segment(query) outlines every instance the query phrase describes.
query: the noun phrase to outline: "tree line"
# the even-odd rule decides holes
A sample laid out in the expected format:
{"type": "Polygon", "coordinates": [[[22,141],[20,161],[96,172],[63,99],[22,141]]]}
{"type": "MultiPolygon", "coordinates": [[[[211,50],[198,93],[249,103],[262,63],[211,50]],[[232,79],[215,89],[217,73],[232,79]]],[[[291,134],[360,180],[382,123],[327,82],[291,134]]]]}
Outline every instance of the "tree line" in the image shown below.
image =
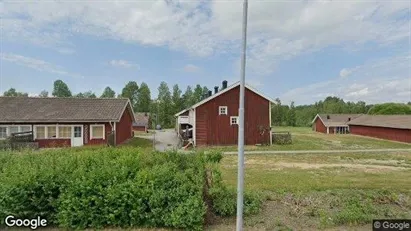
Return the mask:
{"type": "MultiPolygon", "coordinates": [[[[194,87],[188,86],[183,93],[178,84],[173,85],[171,90],[166,82],[161,82],[158,88],[158,97],[155,99],[152,98],[149,86],[143,82],[139,85],[134,81],[129,81],[118,94],[111,88],[107,86],[99,97],[100,98],[129,98],[135,112],[146,112],[151,114],[150,118],[153,125],[158,123],[163,127],[173,127],[175,124],[174,114],[199,102],[208,94],[209,89],[198,84],[194,87]]],[[[301,105],[295,106],[293,101],[290,105],[282,104],[281,100],[277,98],[271,108],[272,124],[275,126],[310,126],[312,121],[316,114],[339,114],[343,113],[350,114],[407,114],[411,115],[411,101],[407,104],[393,103],[387,103],[374,105],[365,103],[364,101],[352,102],[346,102],[342,99],[337,97],[329,96],[324,99],[309,105],[301,105]]],[[[73,94],[67,84],[61,80],[56,80],[53,85],[53,90],[50,96],[58,97],[98,98],[95,92],[89,91],[73,94]]],[[[4,92],[3,96],[15,96],[28,97],[28,93],[20,92],[13,88],[4,92]]],[[[49,97],[49,92],[44,90],[38,95],[41,97],[49,97]]]]}

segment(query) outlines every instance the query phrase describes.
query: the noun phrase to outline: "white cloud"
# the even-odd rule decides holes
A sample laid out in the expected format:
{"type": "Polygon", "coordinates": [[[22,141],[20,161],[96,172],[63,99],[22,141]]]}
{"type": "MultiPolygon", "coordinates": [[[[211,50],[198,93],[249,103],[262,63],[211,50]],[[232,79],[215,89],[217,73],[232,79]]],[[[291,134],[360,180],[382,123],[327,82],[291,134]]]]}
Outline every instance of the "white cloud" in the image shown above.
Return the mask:
{"type": "Polygon", "coordinates": [[[351,69],[350,78],[333,78],[331,81],[319,82],[299,88],[293,89],[280,96],[280,99],[287,101],[295,101],[299,104],[311,103],[314,101],[322,100],[329,95],[334,95],[349,101],[357,101],[361,100],[370,103],[377,103],[390,101],[403,102],[411,101],[411,55],[406,54],[396,56],[372,61],[351,69]]]}
{"type": "Polygon", "coordinates": [[[186,72],[192,73],[197,72],[201,70],[201,68],[195,65],[191,64],[186,64],[188,65],[184,66],[183,70],[186,72]]]}
{"type": "Polygon", "coordinates": [[[125,68],[138,67],[138,65],[128,61],[124,60],[111,60],[109,63],[111,66],[125,68]]]}
{"type": "MultiPolygon", "coordinates": [[[[3,4],[3,9],[0,13],[2,19],[4,39],[23,40],[38,44],[53,44],[60,46],[68,41],[72,35],[82,34],[153,46],[161,46],[199,56],[230,53],[239,55],[241,42],[241,26],[242,6],[241,1],[142,1],[135,2],[123,1],[110,2],[106,1],[63,2],[47,1],[32,3],[11,1],[3,4]]],[[[409,34],[409,28],[407,16],[410,1],[253,1],[249,2],[248,45],[248,63],[251,71],[260,74],[268,74],[274,71],[277,63],[310,52],[317,51],[329,46],[344,46],[355,50],[369,41],[382,46],[393,45],[400,41],[407,41],[409,34]]]]}
{"type": "Polygon", "coordinates": [[[67,76],[79,78],[84,78],[82,77],[84,76],[66,71],[65,71],[63,67],[55,65],[46,61],[39,59],[24,56],[11,53],[0,53],[0,58],[2,63],[4,61],[13,63],[40,71],[47,72],[64,76],[67,76]]]}

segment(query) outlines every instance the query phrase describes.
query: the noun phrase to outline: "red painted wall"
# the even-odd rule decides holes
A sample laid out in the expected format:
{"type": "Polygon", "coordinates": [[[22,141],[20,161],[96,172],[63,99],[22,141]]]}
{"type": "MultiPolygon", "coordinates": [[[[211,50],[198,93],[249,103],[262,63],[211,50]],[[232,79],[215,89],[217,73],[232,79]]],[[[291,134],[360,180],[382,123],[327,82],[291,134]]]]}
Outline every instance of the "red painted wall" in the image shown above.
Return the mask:
{"type": "Polygon", "coordinates": [[[411,130],[409,129],[399,129],[380,127],[361,126],[357,125],[350,125],[349,128],[350,128],[350,132],[353,134],[372,137],[377,138],[391,140],[395,141],[411,143],[411,130]]]}
{"type": "Polygon", "coordinates": [[[146,131],[146,127],[144,126],[133,126],[133,131],[141,131],[145,132],[146,131]]]}
{"type": "Polygon", "coordinates": [[[327,133],[327,129],[320,119],[319,120],[318,116],[315,122],[315,130],[318,132],[327,133]]]}
{"type": "Polygon", "coordinates": [[[35,140],[35,142],[38,142],[39,146],[39,148],[48,148],[65,147],[71,147],[71,139],[43,139],[39,140],[35,140]]]}
{"type": "Polygon", "coordinates": [[[132,123],[133,119],[130,110],[126,109],[123,114],[120,121],[116,125],[116,143],[119,144],[120,144],[129,139],[132,138],[132,123]]]}
{"type": "MultiPolygon", "coordinates": [[[[89,125],[100,125],[103,123],[89,123],[84,125],[83,131],[84,145],[103,145],[107,144],[107,138],[108,134],[112,131],[111,125],[108,123],[104,123],[105,127],[105,139],[90,139],[90,134],[91,136],[90,130],[91,126],[89,125]]],[[[114,127],[114,124],[113,125],[114,127]]]]}
{"type": "MultiPolygon", "coordinates": [[[[238,138],[238,125],[230,125],[230,116],[238,116],[239,98],[239,87],[237,87],[201,105],[196,108],[196,145],[232,145],[237,144],[238,138]],[[227,106],[228,115],[219,115],[219,106],[227,106]]],[[[258,143],[270,143],[270,135],[267,131],[262,137],[258,128],[259,124],[265,127],[270,127],[269,112],[269,106],[270,102],[264,98],[247,89],[246,88],[245,107],[245,145],[254,145],[258,143]]]]}

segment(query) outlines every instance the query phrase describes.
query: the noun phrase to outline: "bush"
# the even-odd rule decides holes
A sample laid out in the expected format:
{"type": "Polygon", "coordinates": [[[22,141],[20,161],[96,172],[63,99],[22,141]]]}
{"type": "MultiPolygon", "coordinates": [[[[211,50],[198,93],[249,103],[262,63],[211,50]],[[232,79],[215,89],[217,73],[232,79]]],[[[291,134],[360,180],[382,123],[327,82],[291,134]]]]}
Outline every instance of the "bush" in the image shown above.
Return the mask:
{"type": "Polygon", "coordinates": [[[273,142],[275,144],[281,145],[292,144],[292,138],[290,133],[289,132],[283,133],[276,133],[274,132],[272,136],[273,142]]]}
{"type": "Polygon", "coordinates": [[[4,223],[4,216],[11,214],[23,218],[40,216],[48,220],[48,223],[71,229],[100,228],[108,226],[127,227],[134,226],[167,227],[195,230],[202,229],[206,207],[203,201],[204,173],[204,165],[198,155],[183,155],[175,153],[142,153],[140,149],[128,148],[102,148],[100,149],[85,149],[81,152],[77,149],[66,149],[47,151],[36,153],[8,155],[2,154],[0,158],[7,157],[8,161],[0,166],[0,214],[4,223]]]}
{"type": "MultiPolygon", "coordinates": [[[[213,210],[217,215],[224,216],[234,216],[236,213],[237,198],[237,194],[236,190],[232,188],[228,188],[222,185],[211,188],[209,192],[213,202],[213,210]]],[[[247,215],[255,214],[259,212],[261,208],[262,204],[262,197],[256,193],[246,192],[244,195],[244,214],[247,215]]]]}

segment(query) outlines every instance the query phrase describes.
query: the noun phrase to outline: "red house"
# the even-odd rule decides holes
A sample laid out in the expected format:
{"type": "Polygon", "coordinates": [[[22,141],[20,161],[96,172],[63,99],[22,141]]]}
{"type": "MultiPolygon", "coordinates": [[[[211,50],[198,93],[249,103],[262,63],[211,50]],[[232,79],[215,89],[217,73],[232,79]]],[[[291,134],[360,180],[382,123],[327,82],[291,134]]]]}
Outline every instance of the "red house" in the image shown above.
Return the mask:
{"type": "Polygon", "coordinates": [[[411,143],[411,115],[364,115],[348,122],[350,129],[351,133],[353,134],[372,137],[396,141],[403,142],[411,143]]]}
{"type": "Polygon", "coordinates": [[[40,147],[78,146],[100,144],[106,144],[109,133],[114,135],[115,144],[120,144],[132,137],[132,124],[135,120],[133,111],[130,103],[128,99],[113,99],[55,98],[6,97],[0,97],[0,139],[5,139],[13,133],[31,131],[33,132],[34,141],[38,143],[40,147]]]}
{"type": "MultiPolygon", "coordinates": [[[[227,87],[227,81],[223,81],[222,89],[218,92],[218,87],[214,87],[214,96],[210,90],[203,100],[188,108],[176,114],[176,126],[178,133],[188,128],[190,132],[188,133],[194,145],[200,146],[205,145],[232,145],[237,144],[238,138],[238,118],[239,100],[240,84],[239,82],[227,87]]],[[[247,84],[245,87],[245,145],[266,144],[271,144],[271,104],[273,100],[259,92],[247,84]]]]}
{"type": "Polygon", "coordinates": [[[363,114],[317,114],[313,120],[312,123],[312,127],[313,131],[315,131],[328,134],[345,134],[350,132],[350,128],[349,127],[348,122],[362,115],[363,114]]]}
{"type": "Polygon", "coordinates": [[[148,131],[149,121],[149,114],[146,112],[135,112],[135,121],[132,126],[133,126],[133,131],[142,132],[146,132],[148,131]]]}

